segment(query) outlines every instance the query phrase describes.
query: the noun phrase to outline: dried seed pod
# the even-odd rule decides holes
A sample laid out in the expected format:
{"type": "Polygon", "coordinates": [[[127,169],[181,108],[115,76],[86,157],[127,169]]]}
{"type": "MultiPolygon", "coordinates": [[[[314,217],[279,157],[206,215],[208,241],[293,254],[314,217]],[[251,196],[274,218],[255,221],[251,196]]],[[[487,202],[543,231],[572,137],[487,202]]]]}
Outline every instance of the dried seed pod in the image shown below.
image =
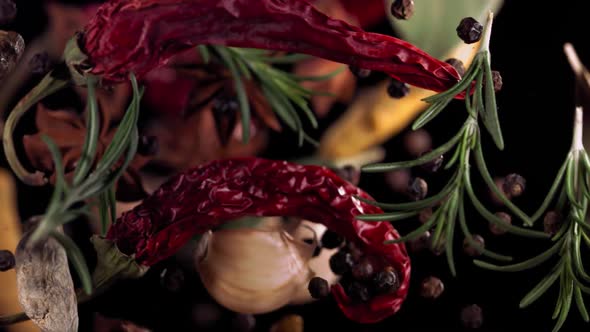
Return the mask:
{"type": "Polygon", "coordinates": [[[51,60],[47,52],[42,52],[34,55],[30,58],[29,63],[29,67],[32,74],[37,75],[43,75],[47,73],[50,69],[51,65],[51,60]]]}
{"type": "Polygon", "coordinates": [[[461,320],[464,327],[469,328],[475,329],[476,328],[480,328],[483,324],[483,316],[481,307],[475,304],[462,308],[461,315],[461,320]]]}
{"type": "Polygon", "coordinates": [[[451,59],[447,59],[445,62],[451,65],[456,69],[460,76],[463,76],[465,72],[465,68],[464,64],[461,60],[454,58],[449,58],[451,59]]]}
{"type": "Polygon", "coordinates": [[[15,265],[15,258],[12,252],[8,250],[0,250],[0,272],[4,272],[13,269],[15,265]]]}
{"type": "Polygon", "coordinates": [[[425,298],[432,299],[436,299],[443,293],[444,289],[444,285],[440,279],[433,276],[431,276],[424,279],[421,284],[420,295],[425,298]]]}
{"type": "Polygon", "coordinates": [[[391,13],[395,18],[405,20],[409,19],[413,16],[414,12],[414,0],[395,0],[392,4],[390,9],[391,13]]]}
{"type": "Polygon", "coordinates": [[[12,0],[0,0],[0,25],[4,25],[8,24],[12,22],[16,16],[17,12],[17,8],[15,2],[12,0]]]}
{"type": "Polygon", "coordinates": [[[463,249],[466,254],[473,257],[481,255],[482,249],[484,249],[485,245],[485,241],[483,237],[479,235],[475,234],[473,236],[472,235],[473,239],[477,244],[477,246],[473,246],[468,242],[466,237],[463,243],[463,249]]]}
{"type": "Polygon", "coordinates": [[[412,240],[409,242],[410,248],[413,252],[418,252],[426,248],[429,248],[431,240],[431,235],[430,231],[426,231],[421,235],[417,238],[412,240]]]}
{"type": "Polygon", "coordinates": [[[422,129],[417,129],[419,130],[411,131],[405,134],[403,140],[405,149],[409,152],[411,156],[417,157],[425,153],[431,149],[432,145],[432,139],[430,135],[426,130],[422,129]]]}
{"type": "Polygon", "coordinates": [[[369,280],[373,276],[375,272],[375,268],[372,259],[369,257],[363,257],[358,264],[354,265],[352,269],[352,274],[355,279],[360,280],[369,280]]]}
{"type": "Polygon", "coordinates": [[[388,95],[392,98],[399,99],[404,97],[409,94],[410,90],[410,88],[407,84],[395,79],[390,79],[390,82],[387,88],[387,91],[388,95]]]}
{"type": "Polygon", "coordinates": [[[544,232],[548,234],[553,235],[557,233],[561,227],[562,225],[563,219],[560,213],[556,211],[548,211],[545,215],[543,220],[544,232]]]}
{"type": "Polygon", "coordinates": [[[335,254],[331,257],[329,262],[331,270],[336,274],[342,275],[346,273],[351,270],[352,266],[354,265],[354,261],[351,254],[347,252],[341,250],[335,254]]]}
{"type": "Polygon", "coordinates": [[[480,41],[483,30],[483,27],[477,20],[472,17],[466,17],[461,20],[460,23],[456,29],[458,37],[462,40],[467,44],[471,44],[480,41]]]}
{"type": "Polygon", "coordinates": [[[25,43],[22,37],[18,33],[10,31],[4,31],[0,30],[0,81],[13,69],[16,64],[20,59],[24,51],[25,43]]]}
{"type": "Polygon", "coordinates": [[[411,200],[420,200],[424,199],[427,195],[428,191],[428,187],[427,182],[423,179],[419,177],[415,177],[410,183],[408,187],[407,193],[411,200]]]}
{"type": "Polygon", "coordinates": [[[351,66],[353,65],[349,66],[349,70],[351,71],[354,76],[360,79],[368,78],[371,74],[371,70],[367,69],[360,68],[356,66],[351,66]]]}
{"type": "Polygon", "coordinates": [[[517,197],[523,194],[525,190],[526,184],[526,180],[521,175],[514,173],[507,175],[504,179],[503,187],[503,191],[510,197],[517,197]]]}
{"type": "Polygon", "coordinates": [[[141,135],[139,139],[137,150],[137,153],[141,155],[147,156],[151,156],[156,155],[159,149],[159,146],[158,141],[156,136],[146,135],[141,135]]]}
{"type": "Polygon", "coordinates": [[[399,169],[386,173],[385,178],[386,182],[393,191],[398,193],[402,193],[406,192],[409,183],[411,179],[410,171],[406,169],[399,169]]]}
{"type": "Polygon", "coordinates": [[[310,281],[308,287],[308,289],[312,297],[316,299],[319,299],[327,297],[330,293],[330,288],[328,282],[324,279],[320,277],[313,277],[310,281]]]}
{"type": "Polygon", "coordinates": [[[377,292],[382,294],[387,293],[395,292],[399,287],[399,277],[397,273],[392,269],[394,268],[389,268],[376,274],[373,279],[373,286],[377,292]]]}
{"type": "Polygon", "coordinates": [[[30,233],[26,233],[18,244],[16,251],[16,270],[19,301],[26,315],[45,332],[78,332],[78,323],[77,300],[73,282],[70,273],[66,253],[63,247],[54,238],[49,238],[34,247],[27,244],[30,233]]]}
{"type": "Polygon", "coordinates": [[[344,239],[342,236],[335,232],[328,230],[326,230],[322,236],[321,241],[322,248],[333,249],[340,247],[343,243],[344,239]]]}
{"type": "MultiPolygon", "coordinates": [[[[489,222],[489,229],[492,234],[497,235],[501,235],[506,233],[507,231],[493,223],[489,222]]],[[[510,215],[504,212],[496,212],[495,215],[508,225],[512,224],[512,219],[510,215]]]]}

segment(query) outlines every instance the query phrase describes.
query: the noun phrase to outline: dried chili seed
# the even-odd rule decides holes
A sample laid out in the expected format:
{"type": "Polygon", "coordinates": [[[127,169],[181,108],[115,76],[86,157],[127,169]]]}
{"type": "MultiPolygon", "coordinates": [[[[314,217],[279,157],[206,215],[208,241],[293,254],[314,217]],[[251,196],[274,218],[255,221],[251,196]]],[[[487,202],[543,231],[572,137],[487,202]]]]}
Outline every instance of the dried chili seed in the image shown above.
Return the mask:
{"type": "MultiPolygon", "coordinates": [[[[490,222],[489,225],[490,232],[495,235],[501,235],[506,233],[507,231],[503,228],[495,224],[490,222]]],[[[495,213],[495,215],[508,225],[510,225],[512,220],[510,215],[504,212],[499,212],[495,213]]]]}
{"type": "Polygon", "coordinates": [[[463,246],[464,252],[468,255],[474,257],[472,256],[477,256],[481,255],[482,250],[485,246],[485,241],[483,237],[479,235],[475,234],[473,236],[472,235],[473,239],[477,244],[477,246],[472,246],[468,241],[466,237],[464,241],[463,246]]]}
{"type": "Polygon", "coordinates": [[[444,289],[444,285],[440,279],[433,276],[431,276],[424,279],[421,284],[420,295],[425,298],[432,299],[437,299],[443,293],[444,289]]]}
{"type": "Polygon", "coordinates": [[[168,290],[172,292],[177,292],[183,288],[185,281],[185,274],[181,268],[172,266],[164,269],[160,275],[160,281],[162,286],[168,290]]]}
{"type": "Polygon", "coordinates": [[[418,217],[419,221],[423,224],[427,222],[431,217],[433,213],[433,209],[430,207],[423,209],[419,212],[418,217]]]}
{"type": "Polygon", "coordinates": [[[507,175],[504,179],[503,188],[502,188],[504,192],[508,194],[509,197],[517,197],[523,194],[525,190],[526,185],[526,181],[521,175],[514,173],[507,175]]]}
{"type": "Polygon", "coordinates": [[[374,289],[380,294],[396,292],[399,287],[399,279],[398,275],[394,269],[390,268],[380,272],[375,275],[372,281],[374,289]]]}
{"type": "Polygon", "coordinates": [[[375,269],[372,261],[369,257],[365,257],[361,259],[359,263],[353,266],[352,270],[352,274],[355,279],[360,280],[368,280],[374,275],[375,271],[375,269]]]}
{"type": "Polygon", "coordinates": [[[392,4],[390,9],[391,13],[395,18],[399,19],[406,20],[412,17],[414,13],[414,0],[395,0],[392,4]]]}
{"type": "Polygon", "coordinates": [[[0,30],[0,80],[2,80],[15,66],[24,52],[25,43],[21,35],[15,32],[9,31],[8,32],[0,30]]]}
{"type": "Polygon", "coordinates": [[[422,129],[417,129],[419,130],[411,131],[405,134],[403,139],[404,147],[412,156],[416,157],[421,155],[425,153],[431,149],[432,145],[432,140],[430,134],[426,130],[422,129]]]}
{"type": "Polygon", "coordinates": [[[344,166],[336,169],[335,173],[343,179],[355,185],[358,185],[360,181],[360,173],[359,169],[354,166],[350,165],[346,165],[344,166]]]}
{"type": "Polygon", "coordinates": [[[237,116],[239,109],[239,102],[235,96],[225,94],[221,94],[213,100],[211,111],[215,122],[217,135],[220,141],[223,146],[227,145],[237,122],[237,116]]]}
{"type": "Polygon", "coordinates": [[[7,250],[0,250],[0,272],[4,272],[13,269],[15,266],[15,257],[13,253],[11,251],[7,250]]]}
{"type": "Polygon", "coordinates": [[[354,261],[350,253],[348,253],[343,251],[339,251],[330,258],[329,262],[331,270],[336,274],[341,275],[345,274],[351,269],[354,264],[354,261]]]}
{"type": "Polygon", "coordinates": [[[480,328],[483,324],[483,316],[481,307],[475,304],[462,308],[461,315],[461,320],[464,327],[469,328],[480,328]]]}
{"type": "Polygon", "coordinates": [[[561,228],[563,219],[560,213],[556,211],[548,211],[545,215],[543,220],[544,232],[548,234],[552,235],[556,234],[559,229],[561,228]]]}
{"type": "Polygon", "coordinates": [[[415,239],[414,239],[409,242],[410,248],[413,252],[417,252],[429,247],[431,239],[431,235],[430,231],[425,231],[424,233],[415,239]]]}
{"type": "Polygon", "coordinates": [[[464,64],[461,60],[454,58],[449,58],[451,59],[447,59],[445,62],[451,65],[456,69],[460,76],[462,76],[464,75],[466,70],[464,64]]]}
{"type": "Polygon", "coordinates": [[[406,192],[408,185],[409,181],[410,183],[411,177],[410,172],[406,169],[400,169],[392,171],[385,174],[385,179],[390,188],[395,192],[402,193],[406,192]]]}
{"type": "Polygon", "coordinates": [[[344,239],[342,236],[335,232],[330,230],[326,230],[322,236],[321,241],[322,247],[325,248],[330,249],[334,249],[340,247],[344,241],[344,239]]]}
{"type": "Polygon", "coordinates": [[[13,0],[0,0],[0,25],[4,25],[8,24],[12,22],[16,16],[17,12],[17,8],[16,5],[13,0]]]}
{"type": "Polygon", "coordinates": [[[409,86],[407,84],[395,79],[391,79],[389,84],[387,88],[387,92],[390,97],[397,99],[405,97],[409,92],[410,90],[409,86]]]}
{"type": "Polygon", "coordinates": [[[151,156],[157,154],[159,147],[158,141],[156,136],[145,135],[141,135],[139,139],[137,150],[137,153],[141,155],[147,156],[151,156]]]}
{"type": "Polygon", "coordinates": [[[43,75],[47,73],[50,69],[51,65],[51,60],[47,52],[42,52],[36,54],[32,56],[28,63],[31,73],[35,75],[43,75]]]}
{"type": "Polygon", "coordinates": [[[502,89],[503,83],[502,77],[499,71],[497,71],[493,70],[491,73],[494,87],[494,91],[498,92],[499,91],[502,89]]]}
{"type": "Polygon", "coordinates": [[[358,78],[361,79],[363,79],[368,78],[371,74],[371,70],[362,68],[355,66],[350,65],[349,68],[353,75],[358,78]]]}
{"type": "Polygon", "coordinates": [[[319,299],[327,297],[330,293],[330,288],[328,283],[325,279],[318,277],[313,277],[310,281],[308,285],[308,289],[312,297],[316,299],[319,299]]]}
{"type": "Polygon", "coordinates": [[[470,44],[477,42],[481,39],[481,37],[483,30],[483,26],[476,20],[472,17],[466,17],[461,20],[460,23],[456,29],[458,35],[460,39],[464,41],[465,43],[470,44]]]}
{"type": "Polygon", "coordinates": [[[414,200],[420,200],[424,199],[427,195],[428,191],[428,187],[427,182],[423,179],[419,177],[415,177],[409,184],[407,192],[409,197],[414,200]]]}
{"type": "Polygon", "coordinates": [[[370,295],[368,287],[362,283],[361,283],[357,281],[352,281],[348,287],[348,291],[347,292],[350,297],[353,301],[360,302],[366,302],[370,299],[370,295]]]}

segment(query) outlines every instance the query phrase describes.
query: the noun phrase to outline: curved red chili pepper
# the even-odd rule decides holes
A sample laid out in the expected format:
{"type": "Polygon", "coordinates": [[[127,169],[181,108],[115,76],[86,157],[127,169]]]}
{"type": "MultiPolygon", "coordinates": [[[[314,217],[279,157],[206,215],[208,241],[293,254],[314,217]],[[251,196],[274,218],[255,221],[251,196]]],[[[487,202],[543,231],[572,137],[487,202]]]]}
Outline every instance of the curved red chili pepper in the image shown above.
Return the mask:
{"type": "Polygon", "coordinates": [[[307,54],[368,69],[384,72],[403,82],[434,91],[447,91],[461,78],[456,70],[450,65],[433,57],[407,42],[388,36],[368,32],[339,20],[332,19],[317,10],[305,0],[112,0],[102,5],[83,33],[82,50],[89,59],[92,73],[106,80],[123,80],[133,71],[139,78],[151,70],[165,63],[171,56],[200,44],[213,44],[275,50],[307,54]]]}
{"type": "Polygon", "coordinates": [[[245,216],[294,216],[321,223],[358,245],[367,254],[381,257],[398,271],[401,279],[400,287],[396,292],[376,296],[367,303],[353,303],[339,284],[333,286],[332,291],[342,311],[352,320],[363,323],[377,322],[397,312],[407,295],[410,277],[410,260],[403,244],[384,245],[384,241],[398,238],[400,234],[387,222],[365,222],[357,220],[355,216],[365,213],[382,213],[381,209],[358,200],[355,196],[371,199],[365,192],[340,178],[325,167],[299,165],[282,161],[274,161],[257,158],[241,158],[216,161],[192,169],[174,177],[132,210],[125,213],[109,229],[107,239],[113,241],[122,252],[129,255],[134,254],[137,263],[150,266],[172,255],[196,234],[203,233],[225,222],[245,216]]]}

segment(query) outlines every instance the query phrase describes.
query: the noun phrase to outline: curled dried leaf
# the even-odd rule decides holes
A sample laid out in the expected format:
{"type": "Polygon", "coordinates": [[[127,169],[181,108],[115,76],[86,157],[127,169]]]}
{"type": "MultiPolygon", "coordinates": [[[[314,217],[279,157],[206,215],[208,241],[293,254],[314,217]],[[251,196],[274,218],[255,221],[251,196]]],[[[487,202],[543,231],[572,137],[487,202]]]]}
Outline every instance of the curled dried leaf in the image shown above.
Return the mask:
{"type": "Polygon", "coordinates": [[[44,332],[76,332],[78,328],[77,300],[73,282],[69,269],[65,250],[55,239],[49,238],[44,242],[33,247],[28,244],[30,231],[23,236],[16,249],[16,270],[19,301],[26,314],[44,332]]]}

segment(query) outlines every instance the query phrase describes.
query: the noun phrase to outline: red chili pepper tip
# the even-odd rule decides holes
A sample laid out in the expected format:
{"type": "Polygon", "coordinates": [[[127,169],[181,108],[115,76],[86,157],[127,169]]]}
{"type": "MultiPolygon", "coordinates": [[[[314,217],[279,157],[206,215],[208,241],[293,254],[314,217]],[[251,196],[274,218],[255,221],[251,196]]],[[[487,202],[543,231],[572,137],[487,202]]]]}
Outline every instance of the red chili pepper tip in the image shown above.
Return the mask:
{"type": "Polygon", "coordinates": [[[452,66],[431,56],[409,43],[389,36],[366,32],[343,21],[330,18],[313,7],[308,1],[301,0],[111,0],[101,6],[96,15],[85,28],[81,47],[92,67],[91,73],[102,76],[103,80],[116,81],[125,80],[132,71],[140,78],[153,69],[164,64],[174,55],[200,44],[212,44],[273,50],[307,54],[366,69],[384,72],[403,82],[434,91],[446,91],[459,81],[460,76],[452,66]]]}
{"type": "Polygon", "coordinates": [[[293,216],[321,223],[356,244],[364,254],[381,257],[398,272],[401,282],[398,290],[389,294],[378,295],[366,303],[354,303],[346,294],[340,285],[333,285],[332,291],[340,307],[348,318],[361,323],[370,323],[382,320],[398,311],[407,294],[410,278],[410,260],[403,244],[384,245],[384,241],[400,238],[398,232],[387,222],[364,222],[356,219],[357,215],[365,213],[371,214],[382,213],[381,209],[358,200],[355,196],[372,199],[367,193],[339,177],[327,168],[318,166],[300,165],[282,161],[274,161],[257,158],[240,158],[216,161],[197,167],[175,176],[134,209],[125,213],[109,229],[107,239],[113,241],[123,253],[134,256],[139,264],[150,266],[172,255],[196,234],[203,233],[224,223],[245,216],[293,216]]]}

